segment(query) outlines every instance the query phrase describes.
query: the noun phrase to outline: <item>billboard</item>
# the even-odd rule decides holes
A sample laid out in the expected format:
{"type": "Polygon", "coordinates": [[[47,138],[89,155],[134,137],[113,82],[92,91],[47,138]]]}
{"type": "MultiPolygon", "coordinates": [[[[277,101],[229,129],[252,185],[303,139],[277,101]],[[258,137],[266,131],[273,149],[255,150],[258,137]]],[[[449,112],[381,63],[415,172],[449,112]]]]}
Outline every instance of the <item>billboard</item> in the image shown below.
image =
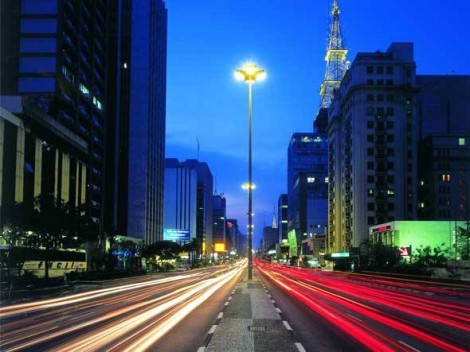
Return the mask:
{"type": "Polygon", "coordinates": [[[217,252],[224,252],[225,250],[225,244],[223,243],[215,243],[214,247],[214,251],[217,252]]]}
{"type": "Polygon", "coordinates": [[[295,229],[294,229],[288,232],[289,255],[290,257],[295,256],[297,256],[298,251],[297,248],[297,239],[295,231],[295,229]]]}
{"type": "Polygon", "coordinates": [[[173,229],[164,228],[163,233],[163,240],[166,240],[176,242],[181,244],[182,243],[189,242],[190,240],[190,234],[189,230],[173,229]]]}

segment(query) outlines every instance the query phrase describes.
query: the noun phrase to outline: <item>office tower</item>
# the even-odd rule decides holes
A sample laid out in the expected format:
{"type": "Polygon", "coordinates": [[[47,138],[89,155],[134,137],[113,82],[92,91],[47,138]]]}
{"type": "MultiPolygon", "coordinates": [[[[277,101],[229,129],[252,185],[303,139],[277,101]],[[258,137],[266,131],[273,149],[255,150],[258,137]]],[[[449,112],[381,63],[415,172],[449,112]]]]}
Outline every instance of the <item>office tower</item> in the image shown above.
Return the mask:
{"type": "Polygon", "coordinates": [[[328,138],[329,144],[329,195],[328,244],[329,252],[345,251],[358,246],[368,238],[368,226],[396,220],[411,220],[417,218],[417,141],[418,137],[417,120],[418,112],[416,96],[417,92],[412,43],[392,43],[387,52],[359,53],[344,77],[329,110],[328,138]]]}
{"type": "Polygon", "coordinates": [[[242,243],[242,238],[239,229],[238,224],[238,220],[236,219],[227,219],[226,223],[226,227],[227,235],[230,239],[231,247],[227,250],[231,251],[235,251],[238,255],[244,255],[244,248],[246,247],[246,243],[242,243]]]}
{"type": "Polygon", "coordinates": [[[419,218],[423,220],[449,220],[454,221],[470,219],[470,76],[444,75],[418,75],[415,80],[420,89],[417,99],[419,104],[419,133],[420,139],[418,159],[419,195],[419,218]]]}
{"type": "Polygon", "coordinates": [[[328,188],[327,163],[327,144],[326,135],[315,133],[293,133],[288,150],[288,231],[295,230],[299,243],[303,237],[317,233],[324,233],[324,229],[327,223],[328,216],[327,211],[327,192],[328,188]]]}
{"type": "Polygon", "coordinates": [[[219,194],[215,193],[217,194],[213,194],[212,200],[213,208],[213,227],[212,248],[208,247],[208,254],[210,249],[212,249],[212,253],[217,253],[219,257],[224,255],[227,250],[231,244],[228,240],[226,234],[226,199],[223,194],[219,194]]]}
{"type": "Polygon", "coordinates": [[[212,243],[213,213],[212,207],[213,179],[209,168],[206,163],[191,159],[181,162],[176,159],[168,158],[165,160],[164,215],[164,229],[188,230],[190,239],[199,239],[201,244],[204,243],[206,248],[210,247],[212,243]]]}
{"type": "Polygon", "coordinates": [[[1,105],[17,118],[1,119],[4,144],[3,156],[5,162],[3,171],[2,194],[2,212],[8,212],[16,201],[32,207],[33,198],[42,195],[50,195],[67,203],[71,212],[79,208],[82,215],[86,214],[90,220],[101,226],[102,216],[103,163],[104,156],[103,145],[105,132],[104,125],[106,109],[106,70],[107,64],[106,41],[106,24],[107,10],[105,2],[96,1],[48,0],[43,1],[27,0],[1,0],[0,87],[1,105]]]}
{"type": "Polygon", "coordinates": [[[277,229],[278,227],[278,243],[282,243],[282,240],[287,240],[288,224],[288,195],[286,194],[281,194],[278,199],[278,214],[277,218],[278,222],[277,229]]]}
{"type": "MultiPolygon", "coordinates": [[[[130,69],[129,109],[128,116],[121,116],[125,120],[120,123],[121,130],[118,131],[118,146],[128,150],[117,150],[128,154],[117,162],[125,162],[119,169],[126,168],[123,177],[127,176],[127,180],[118,181],[119,192],[127,192],[127,236],[142,238],[147,244],[162,240],[163,236],[163,193],[165,149],[166,79],[167,25],[167,12],[163,0],[146,0],[132,3],[131,16],[130,55],[129,62],[121,61],[120,64],[123,70],[130,69]],[[128,132],[121,129],[127,128],[128,132]]],[[[121,201],[126,201],[124,196],[121,201]]]]}

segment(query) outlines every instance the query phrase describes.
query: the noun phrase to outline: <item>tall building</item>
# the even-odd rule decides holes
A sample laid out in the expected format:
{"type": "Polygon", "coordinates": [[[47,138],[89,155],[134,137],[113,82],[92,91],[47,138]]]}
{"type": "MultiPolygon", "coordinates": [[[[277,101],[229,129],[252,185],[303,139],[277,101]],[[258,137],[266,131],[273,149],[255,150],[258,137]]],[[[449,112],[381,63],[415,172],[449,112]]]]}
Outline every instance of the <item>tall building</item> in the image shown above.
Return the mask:
{"type": "Polygon", "coordinates": [[[226,220],[227,222],[226,213],[226,199],[223,194],[214,194],[212,198],[213,202],[213,227],[212,248],[208,246],[208,250],[212,249],[212,253],[216,252],[220,255],[223,255],[225,251],[229,248],[231,244],[227,237],[226,228],[227,230],[226,220]]]}
{"type": "Polygon", "coordinates": [[[419,133],[420,139],[418,159],[419,195],[419,218],[425,220],[470,220],[470,76],[428,75],[420,75],[415,78],[420,90],[418,97],[419,109],[419,133]]]}
{"type": "Polygon", "coordinates": [[[122,69],[130,69],[129,114],[127,123],[120,126],[129,129],[118,136],[128,137],[128,141],[120,141],[128,148],[127,153],[127,180],[118,185],[127,188],[127,235],[144,239],[145,243],[153,243],[163,239],[163,202],[165,146],[166,96],[166,63],[167,41],[167,12],[163,0],[145,0],[138,3],[132,3],[131,22],[130,62],[121,61],[122,69]]]}
{"type": "Polygon", "coordinates": [[[412,43],[392,43],[387,52],[359,53],[344,77],[329,110],[328,123],[329,158],[328,241],[328,252],[345,251],[357,246],[368,237],[368,228],[373,225],[396,220],[412,220],[417,218],[417,171],[418,113],[416,77],[412,43]]]}
{"type": "Polygon", "coordinates": [[[324,229],[327,224],[328,217],[327,208],[328,190],[327,157],[328,159],[327,148],[328,144],[325,134],[313,133],[293,133],[288,151],[288,231],[294,230],[298,238],[298,243],[300,243],[303,237],[316,233],[324,233],[324,229]]]}
{"type": "Polygon", "coordinates": [[[278,230],[278,243],[282,243],[282,240],[287,240],[288,226],[288,195],[286,194],[281,194],[278,199],[278,214],[277,218],[278,222],[277,226],[278,230]]]}
{"type": "Polygon", "coordinates": [[[231,246],[229,249],[230,251],[234,250],[237,254],[244,254],[244,249],[246,245],[246,244],[242,243],[243,240],[241,234],[239,230],[238,221],[237,219],[227,219],[226,226],[226,228],[227,234],[230,239],[231,246]]]}
{"type": "Polygon", "coordinates": [[[191,159],[181,162],[176,159],[168,158],[165,161],[165,184],[164,191],[165,195],[164,208],[164,229],[170,229],[185,230],[189,231],[190,239],[199,238],[206,246],[212,244],[212,220],[213,212],[212,208],[213,180],[209,167],[206,163],[191,159]]]}
{"type": "Polygon", "coordinates": [[[24,203],[32,207],[33,198],[41,194],[48,194],[67,203],[71,209],[79,209],[98,225],[102,223],[104,138],[105,132],[106,70],[108,59],[106,51],[107,28],[106,24],[107,10],[105,2],[76,1],[68,0],[60,1],[6,0],[0,2],[0,53],[0,92],[3,111],[0,123],[0,132],[3,143],[2,154],[1,210],[2,222],[8,218],[8,212],[14,203],[24,203]]]}

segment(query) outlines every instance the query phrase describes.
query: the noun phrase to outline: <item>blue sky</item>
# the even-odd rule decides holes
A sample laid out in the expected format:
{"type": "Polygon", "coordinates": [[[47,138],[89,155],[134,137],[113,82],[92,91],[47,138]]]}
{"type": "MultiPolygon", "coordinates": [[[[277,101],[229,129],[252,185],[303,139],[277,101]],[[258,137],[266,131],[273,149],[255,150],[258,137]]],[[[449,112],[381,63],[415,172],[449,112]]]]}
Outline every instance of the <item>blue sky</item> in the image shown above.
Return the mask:
{"type": "MultiPolygon", "coordinates": [[[[279,195],[287,192],[287,147],[293,132],[311,132],[319,103],[319,89],[325,73],[325,56],[331,0],[166,0],[168,19],[167,122],[166,156],[184,160],[198,157],[197,146],[199,140],[199,160],[207,163],[214,177],[218,194],[223,192],[227,200],[227,216],[238,220],[242,233],[246,230],[247,195],[240,185],[247,181],[248,139],[247,97],[248,91],[246,84],[233,80],[233,71],[250,59],[267,71],[267,80],[255,85],[253,92],[253,181],[257,187],[253,195],[253,209],[255,216],[254,248],[259,247],[263,225],[270,226],[279,195]]],[[[413,42],[418,74],[469,74],[470,3],[466,0],[394,0],[390,1],[370,0],[338,0],[345,47],[349,50],[348,59],[352,61],[358,52],[386,51],[391,42],[413,42]]]]}

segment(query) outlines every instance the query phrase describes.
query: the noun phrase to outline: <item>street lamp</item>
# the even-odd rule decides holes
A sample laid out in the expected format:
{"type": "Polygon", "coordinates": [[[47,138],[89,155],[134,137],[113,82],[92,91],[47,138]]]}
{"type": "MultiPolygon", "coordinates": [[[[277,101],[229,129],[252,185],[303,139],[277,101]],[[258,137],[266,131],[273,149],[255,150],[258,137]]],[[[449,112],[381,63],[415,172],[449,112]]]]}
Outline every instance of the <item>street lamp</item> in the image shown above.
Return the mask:
{"type": "Polygon", "coordinates": [[[235,71],[235,80],[244,81],[248,84],[248,183],[247,187],[248,191],[248,225],[247,229],[248,235],[248,280],[252,280],[252,235],[253,231],[252,214],[253,216],[252,207],[252,192],[254,185],[252,182],[252,86],[255,81],[263,80],[266,76],[265,70],[258,68],[256,64],[252,63],[245,63],[243,67],[235,71]]]}

